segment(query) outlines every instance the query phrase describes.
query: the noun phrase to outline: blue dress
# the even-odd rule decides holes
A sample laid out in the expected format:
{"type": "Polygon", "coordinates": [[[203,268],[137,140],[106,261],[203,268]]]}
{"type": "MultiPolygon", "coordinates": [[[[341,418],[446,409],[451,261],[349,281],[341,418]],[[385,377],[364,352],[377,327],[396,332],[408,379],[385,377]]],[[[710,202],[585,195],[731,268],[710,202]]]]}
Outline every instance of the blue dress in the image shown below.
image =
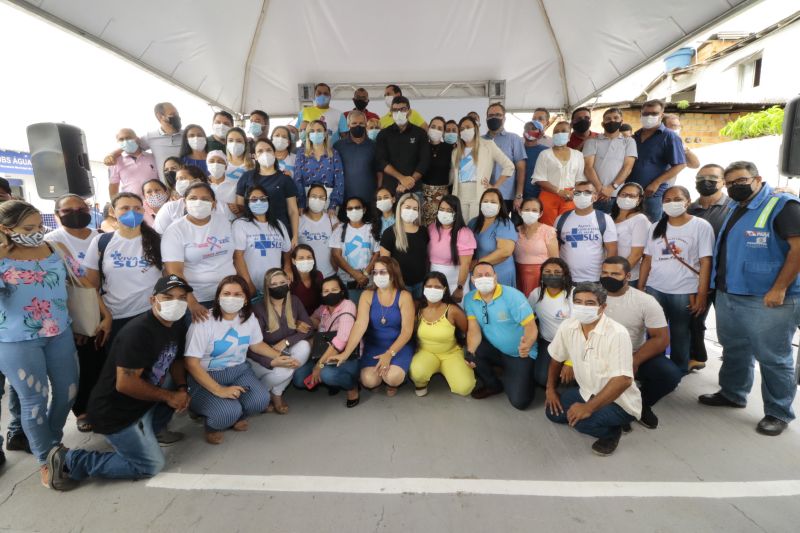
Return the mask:
{"type": "MultiPolygon", "coordinates": [[[[379,303],[377,291],[373,292],[372,302],[370,310],[370,321],[364,339],[364,352],[360,359],[360,368],[376,366],[379,361],[373,357],[385,354],[400,334],[402,327],[402,318],[399,303],[400,291],[398,290],[391,306],[385,308],[379,303]],[[382,319],[385,319],[385,324],[382,324],[382,319]]],[[[408,372],[414,350],[410,342],[403,347],[398,352],[392,359],[391,364],[399,367],[408,372]]]]}
{"type": "MultiPolygon", "coordinates": [[[[475,257],[479,260],[497,249],[497,240],[502,239],[511,240],[516,244],[518,238],[518,234],[511,220],[507,219],[504,220],[496,219],[494,223],[482,232],[476,227],[477,223],[477,218],[473,218],[468,225],[475,235],[477,246],[475,253],[475,257]]],[[[497,283],[509,286],[516,288],[516,270],[513,255],[494,267],[497,277],[497,283]]]]}

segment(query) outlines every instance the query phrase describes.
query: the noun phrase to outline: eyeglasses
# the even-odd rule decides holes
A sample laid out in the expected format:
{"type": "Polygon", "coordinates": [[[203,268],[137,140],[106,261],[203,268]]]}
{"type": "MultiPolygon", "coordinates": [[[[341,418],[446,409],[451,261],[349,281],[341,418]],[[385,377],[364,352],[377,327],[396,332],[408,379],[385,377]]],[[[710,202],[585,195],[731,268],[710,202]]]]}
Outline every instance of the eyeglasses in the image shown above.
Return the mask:
{"type": "Polygon", "coordinates": [[[253,197],[249,198],[249,202],[260,203],[268,203],[268,199],[269,198],[261,196],[263,197],[253,197]]]}
{"type": "Polygon", "coordinates": [[[591,197],[594,193],[591,191],[575,191],[574,193],[573,191],[573,196],[587,196],[591,197]]]}
{"type": "Polygon", "coordinates": [[[725,187],[728,188],[735,185],[749,185],[756,177],[742,177],[731,181],[725,181],[725,187]]]}

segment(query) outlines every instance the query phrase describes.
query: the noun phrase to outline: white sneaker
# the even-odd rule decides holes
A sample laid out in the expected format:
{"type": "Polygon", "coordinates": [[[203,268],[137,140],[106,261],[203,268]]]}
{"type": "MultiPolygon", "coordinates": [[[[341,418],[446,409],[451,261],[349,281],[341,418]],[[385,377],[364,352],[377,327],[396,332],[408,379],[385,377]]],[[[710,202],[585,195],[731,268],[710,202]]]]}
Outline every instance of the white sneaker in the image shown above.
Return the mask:
{"type": "Polygon", "coordinates": [[[427,395],[428,393],[428,386],[421,388],[415,388],[415,394],[419,397],[423,397],[427,395]]]}

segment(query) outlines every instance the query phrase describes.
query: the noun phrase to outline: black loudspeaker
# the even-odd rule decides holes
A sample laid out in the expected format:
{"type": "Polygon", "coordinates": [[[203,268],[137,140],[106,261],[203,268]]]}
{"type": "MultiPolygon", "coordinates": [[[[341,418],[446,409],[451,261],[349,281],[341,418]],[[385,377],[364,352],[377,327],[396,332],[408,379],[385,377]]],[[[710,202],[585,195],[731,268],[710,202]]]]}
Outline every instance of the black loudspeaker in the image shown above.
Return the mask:
{"type": "Polygon", "coordinates": [[[780,170],[781,174],[791,177],[800,177],[800,96],[798,96],[788,102],[784,110],[783,135],[780,160],[780,170]]]}
{"type": "Polygon", "coordinates": [[[79,127],[61,123],[38,123],[27,126],[27,134],[33,170],[38,196],[43,199],[54,199],[68,193],[76,194],[84,198],[93,196],[91,173],[84,133],[79,127]]]}

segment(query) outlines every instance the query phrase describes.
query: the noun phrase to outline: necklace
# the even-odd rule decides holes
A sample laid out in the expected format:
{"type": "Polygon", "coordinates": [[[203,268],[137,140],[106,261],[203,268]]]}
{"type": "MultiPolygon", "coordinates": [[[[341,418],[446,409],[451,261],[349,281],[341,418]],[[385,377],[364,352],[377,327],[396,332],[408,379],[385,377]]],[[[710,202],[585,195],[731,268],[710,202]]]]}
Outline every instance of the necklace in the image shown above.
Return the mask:
{"type": "Polygon", "coordinates": [[[377,298],[379,305],[381,309],[381,317],[380,321],[381,325],[386,325],[387,321],[385,314],[388,309],[391,305],[387,307],[383,306],[383,305],[380,300],[380,296],[379,294],[377,298]]]}

